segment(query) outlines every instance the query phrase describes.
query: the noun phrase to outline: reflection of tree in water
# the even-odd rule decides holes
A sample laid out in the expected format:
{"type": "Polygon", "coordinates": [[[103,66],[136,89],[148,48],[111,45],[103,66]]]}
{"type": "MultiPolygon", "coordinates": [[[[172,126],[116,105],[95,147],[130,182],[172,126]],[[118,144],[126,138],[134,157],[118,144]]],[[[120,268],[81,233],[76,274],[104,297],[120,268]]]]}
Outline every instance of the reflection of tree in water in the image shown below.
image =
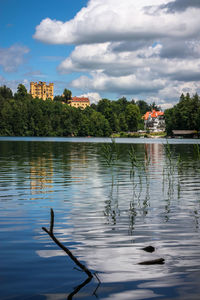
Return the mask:
{"type": "Polygon", "coordinates": [[[118,206],[119,196],[118,190],[117,188],[117,193],[115,197],[113,194],[114,186],[112,183],[111,188],[111,190],[107,200],[105,200],[105,204],[104,215],[106,217],[108,225],[109,224],[116,225],[117,221],[117,218],[120,217],[120,211],[118,206]]]}
{"type": "Polygon", "coordinates": [[[138,211],[145,217],[148,213],[149,202],[150,198],[149,192],[150,192],[149,184],[148,167],[150,160],[146,151],[143,151],[142,156],[140,151],[135,150],[135,147],[131,146],[128,148],[120,149],[124,151],[119,155],[120,151],[117,144],[112,145],[112,147],[107,145],[102,148],[103,155],[104,161],[104,168],[111,174],[112,178],[111,190],[107,200],[105,200],[105,207],[104,214],[106,217],[108,224],[116,225],[120,220],[120,216],[121,214],[119,202],[124,201],[125,206],[127,206],[126,200],[129,201],[129,207],[126,211],[126,215],[128,214],[129,233],[133,232],[135,221],[138,211]],[[123,199],[123,182],[127,183],[128,181],[132,187],[132,191],[130,191],[130,200],[126,199],[123,199]],[[110,150],[113,153],[109,153],[110,150]],[[117,151],[116,155],[114,151],[117,151]],[[139,156],[136,155],[139,153],[139,156]],[[122,173],[124,176],[123,178],[122,173]]]}
{"type": "MultiPolygon", "coordinates": [[[[144,218],[148,215],[152,200],[151,195],[154,188],[156,188],[158,196],[157,202],[164,208],[163,214],[166,222],[168,222],[170,218],[172,203],[179,201],[182,196],[183,198],[183,193],[189,183],[189,178],[193,177],[199,184],[200,164],[200,148],[195,146],[193,151],[191,146],[186,146],[186,151],[179,145],[171,145],[167,142],[164,144],[147,144],[143,145],[143,149],[137,145],[132,145],[124,146],[122,154],[117,156],[121,159],[116,159],[109,163],[109,168],[112,168],[112,187],[111,192],[108,198],[105,202],[105,209],[104,213],[107,218],[107,222],[115,225],[119,220],[120,215],[122,214],[123,206],[118,203],[124,200],[123,199],[121,188],[123,189],[123,184],[121,184],[121,179],[119,175],[123,168],[126,169],[126,182],[129,182],[132,187],[132,197],[129,201],[129,209],[127,213],[129,220],[129,232],[133,231],[136,218],[142,217],[144,218]]],[[[194,212],[195,220],[197,220],[197,213],[194,212]]],[[[112,157],[116,156],[112,152],[112,157]]],[[[127,205],[125,201],[123,205],[127,205]]],[[[195,194],[195,189],[192,190],[195,194]]],[[[197,194],[199,190],[197,187],[197,194]]]]}

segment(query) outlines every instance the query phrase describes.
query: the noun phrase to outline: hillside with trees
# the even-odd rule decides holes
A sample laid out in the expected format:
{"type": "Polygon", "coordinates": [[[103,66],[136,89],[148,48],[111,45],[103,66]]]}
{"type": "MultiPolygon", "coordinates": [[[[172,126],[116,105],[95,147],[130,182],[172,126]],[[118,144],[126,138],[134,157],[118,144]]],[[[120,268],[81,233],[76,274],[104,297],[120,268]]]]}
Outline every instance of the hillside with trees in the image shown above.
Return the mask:
{"type": "MultiPolygon", "coordinates": [[[[45,101],[38,98],[33,99],[26,89],[21,83],[18,87],[17,92],[13,95],[12,90],[5,86],[0,87],[0,135],[3,136],[96,136],[100,137],[109,136],[115,132],[133,132],[144,128],[144,123],[141,117],[148,111],[161,109],[155,103],[149,104],[143,100],[133,101],[129,101],[124,97],[114,101],[107,99],[102,99],[96,105],[95,103],[83,110],[66,105],[71,96],[71,91],[67,89],[64,90],[63,95],[54,97],[54,101],[48,99],[45,101]]],[[[189,94],[183,95],[182,93],[179,103],[172,108],[165,110],[166,133],[170,136],[173,129],[185,130],[190,129],[200,131],[200,98],[196,93],[192,98],[189,94]]]]}
{"type": "Polygon", "coordinates": [[[106,99],[102,99],[97,105],[93,104],[84,110],[77,108],[71,107],[66,104],[71,96],[71,92],[65,88],[63,95],[54,97],[54,101],[50,100],[45,101],[37,98],[33,99],[24,86],[21,83],[18,87],[17,92],[13,95],[12,90],[5,86],[0,87],[0,135],[3,136],[97,136],[101,137],[106,136],[110,136],[112,132],[125,131],[137,131],[138,129],[143,127],[143,122],[141,119],[141,113],[139,107],[134,101],[129,102],[124,98],[114,101],[106,99]]]}

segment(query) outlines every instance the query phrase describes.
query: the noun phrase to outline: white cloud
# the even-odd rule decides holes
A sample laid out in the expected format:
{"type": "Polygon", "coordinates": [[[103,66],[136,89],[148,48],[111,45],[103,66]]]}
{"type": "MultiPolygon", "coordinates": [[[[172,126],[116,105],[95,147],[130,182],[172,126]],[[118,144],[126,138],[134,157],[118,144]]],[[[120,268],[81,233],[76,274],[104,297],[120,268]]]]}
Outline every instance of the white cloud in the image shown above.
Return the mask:
{"type": "Polygon", "coordinates": [[[100,101],[98,100],[101,100],[101,97],[99,93],[93,92],[93,93],[91,92],[89,93],[88,93],[80,95],[80,97],[88,97],[90,101],[91,105],[92,103],[96,104],[100,101]]]}
{"type": "Polygon", "coordinates": [[[124,93],[128,94],[151,93],[156,92],[165,86],[165,81],[161,79],[157,79],[149,81],[140,79],[133,74],[126,76],[115,77],[106,75],[101,73],[94,73],[91,79],[86,76],[82,76],[79,78],[72,81],[71,85],[75,88],[90,90],[95,90],[99,92],[102,92],[106,90],[110,92],[115,93],[115,92],[124,94],[124,93]]]}
{"type": "Polygon", "coordinates": [[[41,22],[36,28],[34,38],[46,43],[57,44],[70,44],[95,43],[111,41],[137,40],[143,38],[147,39],[149,37],[157,39],[163,37],[187,37],[198,34],[199,30],[199,20],[198,22],[199,13],[199,9],[186,10],[176,13],[165,12],[165,10],[161,10],[155,15],[151,13],[152,7],[158,9],[160,5],[164,5],[170,2],[169,0],[133,0],[91,0],[86,8],[82,8],[78,14],[72,20],[65,22],[54,20],[47,18],[41,21],[41,22]],[[148,12],[149,3],[151,6],[148,12]]]}
{"type": "Polygon", "coordinates": [[[17,88],[19,84],[23,84],[26,88],[28,92],[29,90],[29,80],[25,79],[12,80],[8,80],[6,79],[2,76],[0,76],[0,86],[6,85],[7,86],[11,89],[14,94],[17,90],[17,88]]]}
{"type": "Polygon", "coordinates": [[[7,48],[0,48],[0,66],[2,66],[5,73],[6,72],[13,72],[17,71],[18,67],[25,62],[25,57],[24,57],[29,51],[29,49],[27,47],[18,45],[12,45],[11,47],[7,48]]]}
{"type": "Polygon", "coordinates": [[[62,22],[57,20],[45,19],[37,26],[34,38],[46,43],[57,44],[76,44],[75,48],[69,56],[60,63],[57,70],[63,74],[78,73],[79,77],[71,82],[71,86],[82,91],[86,94],[93,92],[102,93],[112,93],[116,95],[130,95],[134,97],[149,99],[157,97],[164,106],[165,99],[167,103],[173,103],[174,99],[186,90],[192,93],[198,92],[200,84],[200,33],[199,19],[200,7],[195,1],[165,0],[90,0],[87,6],[81,9],[74,18],[66,22],[62,22]]]}

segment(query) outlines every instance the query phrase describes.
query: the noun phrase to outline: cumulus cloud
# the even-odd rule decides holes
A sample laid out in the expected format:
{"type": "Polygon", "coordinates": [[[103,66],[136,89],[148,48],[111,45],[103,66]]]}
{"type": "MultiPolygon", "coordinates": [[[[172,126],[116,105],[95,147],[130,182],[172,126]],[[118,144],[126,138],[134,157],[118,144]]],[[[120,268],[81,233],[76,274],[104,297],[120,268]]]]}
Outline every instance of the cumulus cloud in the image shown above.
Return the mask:
{"type": "MultiPolygon", "coordinates": [[[[155,16],[145,12],[144,8],[149,4],[149,0],[127,0],[123,1],[119,0],[90,0],[87,7],[81,9],[79,13],[71,21],[63,22],[56,20],[52,20],[48,18],[44,19],[36,28],[34,38],[43,42],[53,44],[78,44],[101,43],[111,41],[136,41],[142,39],[158,39],[164,37],[175,37],[196,35],[199,31],[199,22],[198,20],[199,14],[198,10],[192,12],[194,18],[190,18],[192,13],[185,10],[178,14],[161,12],[155,17],[155,16]]],[[[163,0],[151,0],[151,7],[157,8],[161,5],[170,5],[169,1],[163,0]]]]}
{"type": "Polygon", "coordinates": [[[91,105],[92,103],[97,104],[99,101],[100,99],[101,101],[101,97],[99,93],[95,92],[90,92],[92,93],[88,93],[80,95],[80,97],[88,97],[90,101],[91,105]]]}
{"type": "Polygon", "coordinates": [[[29,49],[27,47],[18,45],[12,45],[11,47],[7,48],[0,48],[0,65],[3,68],[4,72],[13,72],[17,71],[18,67],[22,64],[23,64],[25,60],[25,56],[29,51],[29,49]]]}
{"type": "Polygon", "coordinates": [[[95,90],[99,92],[102,92],[106,90],[112,93],[124,94],[128,94],[130,95],[144,93],[144,94],[151,93],[155,93],[165,86],[165,81],[161,79],[157,79],[149,81],[143,80],[138,78],[133,74],[127,76],[113,77],[100,73],[94,73],[92,78],[85,76],[81,76],[80,78],[73,80],[71,84],[74,88],[78,88],[90,90],[95,90]]]}
{"type": "Polygon", "coordinates": [[[58,65],[58,71],[63,74],[77,73],[79,77],[71,81],[71,86],[82,91],[86,94],[92,92],[103,93],[107,92],[119,95],[128,95],[149,98],[158,97],[163,104],[164,99],[169,102],[172,95],[180,96],[185,89],[191,92],[198,92],[200,84],[200,33],[199,22],[200,6],[199,1],[191,0],[133,0],[90,0],[87,6],[81,9],[73,19],[63,22],[58,20],[44,19],[36,28],[34,38],[43,42],[53,44],[75,44],[74,51],[58,65]]]}

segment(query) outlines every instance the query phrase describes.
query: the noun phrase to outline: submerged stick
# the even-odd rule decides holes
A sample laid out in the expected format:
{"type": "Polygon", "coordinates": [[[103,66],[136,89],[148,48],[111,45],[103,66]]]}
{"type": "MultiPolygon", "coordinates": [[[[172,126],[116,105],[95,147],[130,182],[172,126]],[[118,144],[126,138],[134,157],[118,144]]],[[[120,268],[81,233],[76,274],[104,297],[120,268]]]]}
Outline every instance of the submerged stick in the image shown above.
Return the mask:
{"type": "Polygon", "coordinates": [[[53,232],[54,224],[54,212],[52,208],[51,209],[51,216],[50,227],[49,231],[46,227],[42,227],[42,228],[51,238],[70,258],[74,261],[76,265],[80,267],[88,276],[90,279],[94,277],[93,276],[92,274],[85,265],[84,265],[73,255],[71,251],[60,242],[55,236],[53,232]]]}
{"type": "Polygon", "coordinates": [[[153,260],[152,260],[141,262],[138,264],[143,265],[149,265],[160,264],[164,264],[165,263],[165,259],[161,258],[153,260]]]}

